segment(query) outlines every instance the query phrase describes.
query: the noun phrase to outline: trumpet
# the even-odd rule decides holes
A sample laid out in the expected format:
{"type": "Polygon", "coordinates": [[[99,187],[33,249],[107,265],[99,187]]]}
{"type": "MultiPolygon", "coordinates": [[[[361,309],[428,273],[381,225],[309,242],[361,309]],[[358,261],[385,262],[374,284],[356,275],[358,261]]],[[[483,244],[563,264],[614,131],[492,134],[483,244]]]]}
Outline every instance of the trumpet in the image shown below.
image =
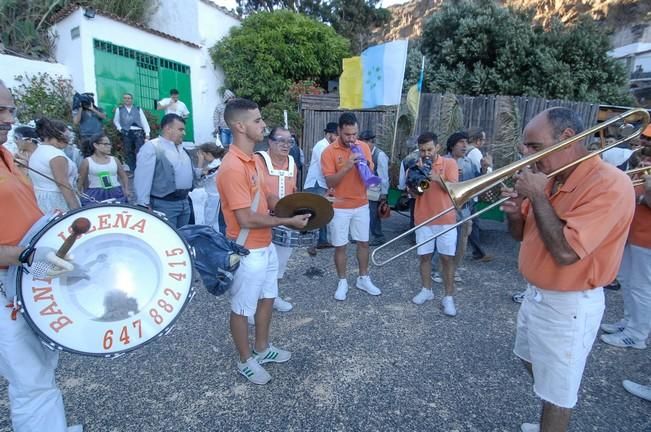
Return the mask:
{"type": "Polygon", "coordinates": [[[468,217],[460,221],[434,236],[404,250],[382,261],[377,258],[378,253],[411,233],[448,213],[460,208],[474,197],[500,184],[513,175],[527,166],[532,165],[554,153],[565,149],[576,143],[588,138],[610,126],[626,120],[630,123],[635,122],[641,122],[640,126],[629,135],[615,142],[565,165],[548,174],[547,178],[552,178],[560,173],[608,150],[638,137],[649,123],[650,119],[649,113],[645,109],[637,108],[626,111],[576,135],[485,175],[465,181],[456,183],[442,182],[444,188],[450,197],[453,205],[378,247],[371,253],[371,259],[374,265],[383,266],[438,237],[474,218],[498,206],[507,201],[508,197],[502,198],[468,217]]]}
{"type": "Polygon", "coordinates": [[[645,183],[644,176],[651,176],[651,166],[643,166],[639,167],[625,171],[626,174],[631,177],[632,183],[633,181],[633,186],[637,186],[641,185],[645,183]]]}

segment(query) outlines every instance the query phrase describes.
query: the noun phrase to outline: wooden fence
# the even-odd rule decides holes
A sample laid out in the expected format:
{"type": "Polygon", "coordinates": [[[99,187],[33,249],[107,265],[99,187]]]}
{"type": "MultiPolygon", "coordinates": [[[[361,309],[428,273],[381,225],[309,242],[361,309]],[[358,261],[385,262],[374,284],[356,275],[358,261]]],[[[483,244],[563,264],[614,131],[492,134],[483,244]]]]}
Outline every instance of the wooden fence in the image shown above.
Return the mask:
{"type": "MultiPolygon", "coordinates": [[[[354,111],[358,119],[360,131],[367,129],[373,130],[377,136],[376,144],[389,155],[393,155],[392,161],[394,178],[397,164],[410,150],[408,143],[413,141],[412,131],[415,130],[415,135],[425,131],[431,131],[441,135],[442,108],[443,94],[422,94],[419,113],[415,129],[413,125],[413,118],[407,111],[405,103],[401,105],[399,113],[397,139],[393,142],[396,119],[397,107],[393,106],[366,110],[354,111]]],[[[519,121],[518,130],[521,132],[528,121],[538,113],[550,107],[563,106],[575,110],[583,119],[587,127],[595,125],[600,105],[596,104],[530,97],[482,96],[478,97],[464,96],[456,96],[458,105],[462,112],[463,129],[480,128],[485,131],[489,148],[495,141],[503,112],[504,106],[516,107],[519,121]]],[[[336,122],[343,110],[339,109],[339,97],[335,94],[325,95],[306,95],[301,98],[300,108],[303,121],[303,130],[301,144],[305,157],[305,175],[311,156],[311,150],[314,144],[323,138],[324,134],[323,130],[327,122],[336,122]]]]}

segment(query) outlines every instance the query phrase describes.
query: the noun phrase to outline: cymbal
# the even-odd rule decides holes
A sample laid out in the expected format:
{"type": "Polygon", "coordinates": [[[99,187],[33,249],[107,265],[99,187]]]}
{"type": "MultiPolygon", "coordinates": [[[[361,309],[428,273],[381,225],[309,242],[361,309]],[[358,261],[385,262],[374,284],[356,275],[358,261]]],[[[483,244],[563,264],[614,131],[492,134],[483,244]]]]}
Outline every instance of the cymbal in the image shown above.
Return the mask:
{"type": "Polygon", "coordinates": [[[287,218],[302,214],[312,214],[304,230],[312,230],[321,228],[328,224],[334,215],[334,211],[330,202],[324,197],[316,194],[303,192],[300,192],[288,195],[279,200],[274,210],[274,214],[279,217],[287,218]]]}

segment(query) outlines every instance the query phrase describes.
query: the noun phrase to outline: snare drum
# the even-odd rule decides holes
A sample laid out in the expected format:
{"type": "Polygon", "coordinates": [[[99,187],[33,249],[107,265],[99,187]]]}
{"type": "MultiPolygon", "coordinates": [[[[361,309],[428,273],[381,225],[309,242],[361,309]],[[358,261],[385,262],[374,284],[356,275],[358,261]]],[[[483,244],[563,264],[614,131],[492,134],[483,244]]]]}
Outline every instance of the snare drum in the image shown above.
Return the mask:
{"type": "Polygon", "coordinates": [[[170,331],[175,321],[194,294],[192,286],[192,256],[186,243],[164,219],[141,208],[126,205],[111,204],[80,208],[53,220],[34,236],[29,245],[36,248],[46,246],[57,250],[69,234],[72,222],[79,217],[88,218],[92,227],[75,242],[70,252],[74,258],[75,270],[53,279],[39,279],[26,272],[19,272],[17,283],[18,300],[27,321],[39,336],[44,344],[51,348],[89,356],[116,357],[133,350],[170,331]]]}
{"type": "Polygon", "coordinates": [[[317,245],[319,230],[314,230],[301,232],[289,229],[290,228],[279,226],[272,228],[272,243],[280,246],[289,247],[313,247],[317,245]]]}

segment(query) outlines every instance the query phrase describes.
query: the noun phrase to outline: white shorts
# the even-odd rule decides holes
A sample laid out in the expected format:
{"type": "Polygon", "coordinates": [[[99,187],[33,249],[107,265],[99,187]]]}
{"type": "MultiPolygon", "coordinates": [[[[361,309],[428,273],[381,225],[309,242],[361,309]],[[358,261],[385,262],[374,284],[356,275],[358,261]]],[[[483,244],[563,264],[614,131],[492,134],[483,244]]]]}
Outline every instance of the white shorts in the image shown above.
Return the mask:
{"type": "MultiPolygon", "coordinates": [[[[448,232],[433,240],[422,245],[417,248],[417,255],[424,255],[431,254],[436,250],[440,255],[455,256],[456,252],[457,234],[457,229],[450,229],[448,232]]],[[[418,244],[428,239],[445,230],[450,228],[453,224],[446,224],[442,225],[427,225],[417,229],[416,232],[416,243],[418,244]]]]}
{"type": "Polygon", "coordinates": [[[524,300],[520,308],[517,320],[517,329],[514,352],[520,358],[531,363],[534,379],[534,391],[541,399],[563,408],[573,408],[577,401],[577,396],[587,357],[591,349],[597,334],[605,306],[602,287],[583,291],[565,292],[545,290],[529,285],[526,291],[524,300]]]}
{"type": "Polygon", "coordinates": [[[334,216],[328,227],[331,239],[331,243],[336,247],[347,245],[349,233],[353,240],[364,242],[368,242],[369,238],[370,212],[369,214],[369,204],[353,209],[334,209],[334,216]]]}
{"type": "Polygon", "coordinates": [[[283,278],[285,273],[288,261],[293,252],[293,248],[289,247],[281,246],[273,244],[276,250],[277,257],[278,263],[278,270],[277,279],[279,280],[283,278]]]}
{"type": "Polygon", "coordinates": [[[236,271],[230,291],[231,299],[231,310],[236,314],[251,317],[255,315],[257,307],[258,300],[265,298],[275,298],[278,294],[277,276],[278,270],[278,261],[275,248],[272,244],[266,247],[258,249],[250,249],[250,254],[241,258],[239,267],[236,271]]]}

